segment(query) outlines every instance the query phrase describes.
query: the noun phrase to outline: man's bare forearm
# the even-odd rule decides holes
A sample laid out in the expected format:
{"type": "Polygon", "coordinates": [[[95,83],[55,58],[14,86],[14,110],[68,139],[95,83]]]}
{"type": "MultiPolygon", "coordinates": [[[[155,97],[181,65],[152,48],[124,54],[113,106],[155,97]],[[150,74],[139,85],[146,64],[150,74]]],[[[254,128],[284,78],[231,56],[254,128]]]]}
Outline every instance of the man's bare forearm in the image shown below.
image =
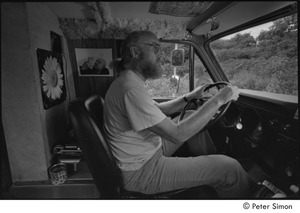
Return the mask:
{"type": "MultiPolygon", "coordinates": [[[[227,87],[221,89],[218,94],[217,94],[204,103],[202,107],[201,107],[192,114],[191,114],[180,122],[179,123],[175,123],[168,118],[166,118],[161,122],[149,128],[153,132],[174,142],[175,143],[182,143],[189,139],[189,138],[193,136],[206,126],[207,124],[216,113],[221,106],[229,101],[233,101],[237,100],[239,96],[239,92],[237,86],[227,87]]],[[[182,104],[184,104],[185,100],[182,100],[182,104]]],[[[176,104],[175,100],[172,104],[176,104]]]]}
{"type": "Polygon", "coordinates": [[[180,123],[176,123],[168,118],[166,118],[160,123],[148,128],[152,131],[158,135],[167,139],[175,143],[183,143],[196,134],[206,125],[215,114],[220,106],[222,106],[220,98],[214,97],[209,100],[200,108],[186,118],[184,118],[180,123]]]}
{"type": "Polygon", "coordinates": [[[159,107],[162,112],[167,116],[180,111],[182,110],[186,103],[186,101],[184,101],[183,97],[180,97],[178,98],[164,102],[159,103],[155,103],[157,107],[159,107]]]}
{"type": "Polygon", "coordinates": [[[177,137],[179,141],[184,142],[197,133],[203,128],[204,128],[211,119],[216,113],[219,108],[222,104],[220,100],[217,98],[211,98],[211,99],[207,101],[204,105],[197,110],[191,115],[177,124],[177,129],[178,129],[177,133],[177,137]]]}
{"type": "MultiPolygon", "coordinates": [[[[157,104],[157,105],[161,110],[164,114],[169,115],[181,111],[183,108],[187,103],[184,99],[182,95],[181,97],[166,102],[158,103],[157,104]]],[[[197,87],[192,91],[188,93],[185,94],[186,100],[197,99],[199,99],[205,97],[207,94],[205,96],[204,92],[205,88],[210,84],[205,84],[207,85],[197,87]]]]}

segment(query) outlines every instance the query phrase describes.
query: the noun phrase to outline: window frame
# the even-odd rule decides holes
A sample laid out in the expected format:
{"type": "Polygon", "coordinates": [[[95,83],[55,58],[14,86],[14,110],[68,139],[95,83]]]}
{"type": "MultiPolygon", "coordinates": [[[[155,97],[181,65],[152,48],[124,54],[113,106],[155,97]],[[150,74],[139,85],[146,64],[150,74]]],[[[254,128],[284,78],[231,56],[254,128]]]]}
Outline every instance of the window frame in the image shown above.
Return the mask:
{"type": "MultiPolygon", "coordinates": [[[[194,88],[193,82],[194,76],[194,67],[190,65],[193,64],[194,66],[194,57],[191,57],[191,52],[195,51],[193,50],[191,50],[193,46],[190,44],[192,43],[187,40],[173,39],[159,39],[160,42],[167,43],[181,44],[188,45],[189,47],[189,91],[192,91],[194,88]]],[[[175,97],[170,97],[170,99],[173,99],[175,97]]]]}
{"type": "MultiPolygon", "coordinates": [[[[193,90],[194,88],[194,53],[194,47],[198,46],[192,42],[188,40],[174,39],[159,39],[160,42],[164,43],[183,44],[189,46],[189,92],[193,90]],[[191,55],[192,53],[193,57],[191,57],[191,55]]],[[[178,98],[177,97],[173,97],[169,96],[171,97],[153,97],[153,101],[154,100],[158,102],[162,102],[174,99],[178,98]]]]}

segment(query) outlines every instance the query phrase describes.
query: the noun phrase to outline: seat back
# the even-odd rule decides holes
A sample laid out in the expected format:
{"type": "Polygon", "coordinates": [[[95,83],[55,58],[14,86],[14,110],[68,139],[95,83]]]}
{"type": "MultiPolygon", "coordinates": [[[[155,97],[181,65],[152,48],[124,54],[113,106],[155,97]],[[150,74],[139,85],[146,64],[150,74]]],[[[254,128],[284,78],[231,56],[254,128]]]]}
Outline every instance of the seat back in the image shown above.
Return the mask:
{"type": "Polygon", "coordinates": [[[104,99],[99,95],[92,95],[84,101],[84,103],[85,107],[92,117],[100,129],[101,131],[103,127],[103,115],[104,99]]]}
{"type": "MultiPolygon", "coordinates": [[[[71,124],[74,130],[80,146],[82,147],[89,169],[96,185],[99,191],[101,198],[120,198],[121,196],[120,189],[121,191],[122,182],[121,175],[116,163],[115,159],[111,152],[110,148],[107,143],[104,136],[103,131],[96,123],[96,119],[94,119],[88,111],[85,105],[85,101],[80,100],[70,103],[69,108],[69,115],[71,124]]],[[[102,119],[102,108],[103,98],[102,102],[98,102],[100,109],[98,113],[101,113],[99,117],[102,119]]],[[[98,98],[93,99],[98,101],[98,98]]]]}

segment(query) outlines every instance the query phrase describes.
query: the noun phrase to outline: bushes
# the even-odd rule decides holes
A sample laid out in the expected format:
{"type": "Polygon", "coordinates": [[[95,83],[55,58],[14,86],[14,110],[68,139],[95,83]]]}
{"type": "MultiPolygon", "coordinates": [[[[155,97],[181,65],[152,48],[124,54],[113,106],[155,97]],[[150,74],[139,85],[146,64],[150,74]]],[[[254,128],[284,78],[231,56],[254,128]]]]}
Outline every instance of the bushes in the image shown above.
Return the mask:
{"type": "Polygon", "coordinates": [[[180,78],[179,86],[180,90],[176,94],[177,87],[171,83],[171,81],[170,76],[168,76],[164,75],[162,78],[154,80],[150,80],[146,82],[146,85],[151,96],[154,97],[177,97],[189,92],[189,79],[188,75],[184,75],[184,76],[180,78]]]}
{"type": "Polygon", "coordinates": [[[248,33],[244,34],[239,34],[228,40],[224,40],[220,39],[215,41],[210,45],[226,75],[232,84],[239,86],[240,88],[271,92],[290,95],[298,95],[298,65],[297,26],[297,16],[295,15],[276,20],[271,27],[266,31],[262,31],[259,36],[255,39],[248,33]]]}

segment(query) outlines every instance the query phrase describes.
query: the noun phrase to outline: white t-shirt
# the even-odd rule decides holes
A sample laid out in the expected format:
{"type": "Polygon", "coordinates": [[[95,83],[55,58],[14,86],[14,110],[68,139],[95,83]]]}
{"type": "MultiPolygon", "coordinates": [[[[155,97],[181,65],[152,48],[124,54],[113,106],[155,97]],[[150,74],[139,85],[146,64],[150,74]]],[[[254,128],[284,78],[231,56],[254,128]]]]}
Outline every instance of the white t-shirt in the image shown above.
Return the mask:
{"type": "Polygon", "coordinates": [[[115,80],[114,80],[106,94],[104,110],[104,125],[107,137],[107,139],[111,146],[113,155],[116,157],[118,166],[124,171],[131,171],[139,169],[148,159],[152,157],[155,152],[161,147],[162,143],[161,137],[146,129],[161,122],[166,116],[154,103],[147,90],[143,81],[132,71],[128,70],[122,72],[120,76],[115,80]]]}

